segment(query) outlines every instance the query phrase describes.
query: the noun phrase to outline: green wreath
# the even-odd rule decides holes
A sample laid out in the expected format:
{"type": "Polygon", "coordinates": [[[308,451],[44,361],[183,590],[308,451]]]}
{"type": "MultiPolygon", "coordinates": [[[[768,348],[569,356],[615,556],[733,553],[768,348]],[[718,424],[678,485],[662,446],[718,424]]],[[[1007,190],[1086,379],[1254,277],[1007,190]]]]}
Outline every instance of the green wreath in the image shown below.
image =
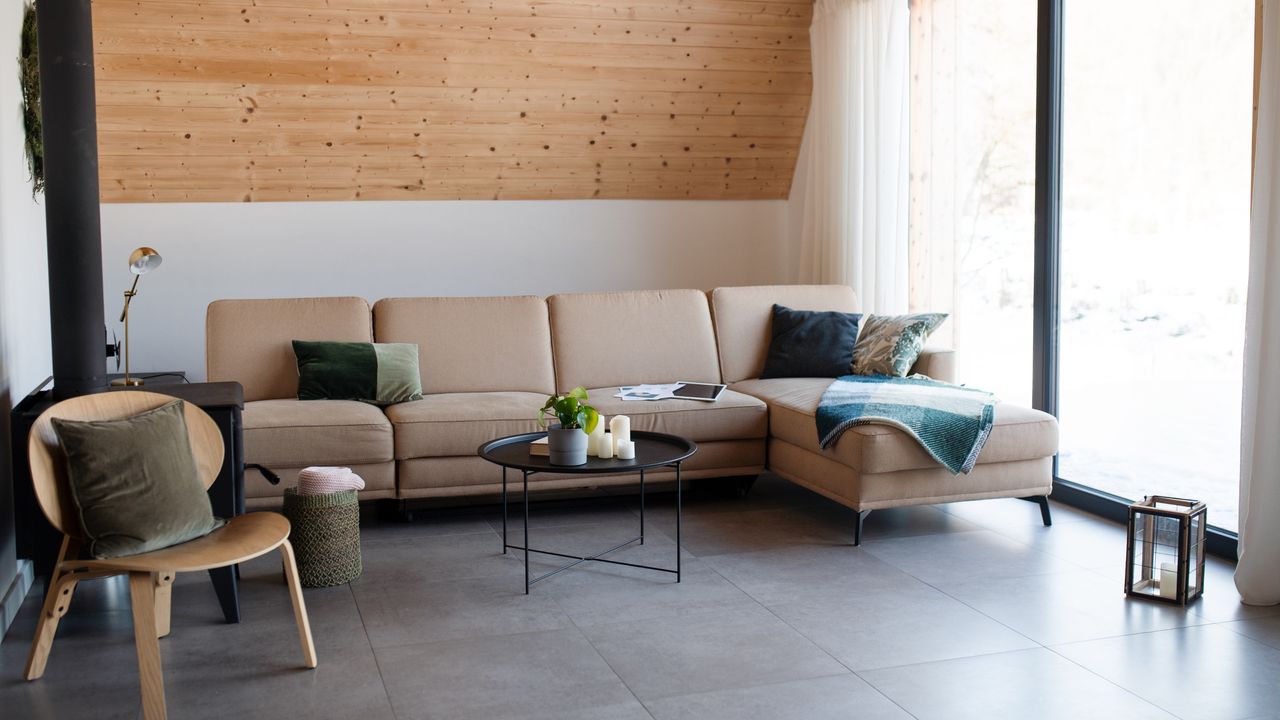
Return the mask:
{"type": "Polygon", "coordinates": [[[33,196],[43,191],[45,184],[42,134],[36,10],[34,2],[25,7],[21,33],[20,52],[20,76],[25,134],[25,148],[29,171],[33,184],[33,196]]]}

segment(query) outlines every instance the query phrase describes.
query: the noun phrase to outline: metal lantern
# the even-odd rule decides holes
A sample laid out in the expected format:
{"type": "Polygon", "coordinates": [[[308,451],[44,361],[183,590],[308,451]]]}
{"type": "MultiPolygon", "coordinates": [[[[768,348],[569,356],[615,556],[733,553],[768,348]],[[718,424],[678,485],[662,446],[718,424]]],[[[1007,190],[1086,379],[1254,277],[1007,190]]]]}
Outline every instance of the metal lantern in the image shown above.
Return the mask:
{"type": "Polygon", "coordinates": [[[1207,508],[1202,501],[1163,496],[1151,496],[1128,507],[1128,519],[1125,590],[1126,594],[1182,605],[1198,598],[1203,593],[1207,508]]]}

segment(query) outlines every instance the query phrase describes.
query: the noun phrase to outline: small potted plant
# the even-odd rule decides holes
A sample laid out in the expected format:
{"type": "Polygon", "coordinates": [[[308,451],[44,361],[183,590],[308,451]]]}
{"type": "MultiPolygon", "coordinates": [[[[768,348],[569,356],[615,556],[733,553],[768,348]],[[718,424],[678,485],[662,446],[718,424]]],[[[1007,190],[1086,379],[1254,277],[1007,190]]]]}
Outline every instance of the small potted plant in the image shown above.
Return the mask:
{"type": "Polygon", "coordinates": [[[548,429],[549,460],[551,464],[570,466],[581,465],[587,463],[588,434],[594,430],[599,420],[598,411],[585,403],[589,397],[584,387],[578,387],[566,394],[549,396],[545,404],[538,412],[539,425],[548,429]],[[548,415],[554,416],[559,422],[555,425],[548,425],[548,415]]]}

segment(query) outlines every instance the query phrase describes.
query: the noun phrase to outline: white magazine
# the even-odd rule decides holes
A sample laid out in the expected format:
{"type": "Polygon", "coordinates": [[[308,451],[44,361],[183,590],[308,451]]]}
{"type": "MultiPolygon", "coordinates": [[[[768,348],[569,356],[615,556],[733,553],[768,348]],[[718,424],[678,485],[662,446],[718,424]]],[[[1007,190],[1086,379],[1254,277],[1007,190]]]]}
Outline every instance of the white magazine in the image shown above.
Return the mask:
{"type": "Polygon", "coordinates": [[[671,383],[669,384],[645,384],[634,386],[624,386],[619,388],[620,392],[613,396],[626,401],[653,401],[674,398],[674,391],[681,387],[684,383],[671,383]]]}

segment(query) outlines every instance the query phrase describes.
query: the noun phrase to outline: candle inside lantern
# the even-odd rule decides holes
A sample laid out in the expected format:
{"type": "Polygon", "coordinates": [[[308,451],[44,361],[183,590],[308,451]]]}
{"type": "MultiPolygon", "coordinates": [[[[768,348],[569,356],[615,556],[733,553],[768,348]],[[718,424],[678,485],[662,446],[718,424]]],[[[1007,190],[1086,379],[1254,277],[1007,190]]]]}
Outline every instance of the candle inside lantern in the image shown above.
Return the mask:
{"type": "Polygon", "coordinates": [[[1160,574],[1159,593],[1161,597],[1172,599],[1177,599],[1177,579],[1178,575],[1174,563],[1162,563],[1160,567],[1160,574]]]}
{"type": "Polygon", "coordinates": [[[631,441],[629,416],[620,415],[610,419],[609,428],[615,443],[620,440],[623,441],[631,441]]]}
{"type": "Polygon", "coordinates": [[[635,441],[619,440],[616,441],[617,449],[617,456],[619,459],[630,460],[635,458],[635,441]]]}
{"type": "Polygon", "coordinates": [[[597,457],[604,459],[609,459],[613,457],[613,439],[611,433],[606,432],[601,436],[597,445],[597,457]]]}

